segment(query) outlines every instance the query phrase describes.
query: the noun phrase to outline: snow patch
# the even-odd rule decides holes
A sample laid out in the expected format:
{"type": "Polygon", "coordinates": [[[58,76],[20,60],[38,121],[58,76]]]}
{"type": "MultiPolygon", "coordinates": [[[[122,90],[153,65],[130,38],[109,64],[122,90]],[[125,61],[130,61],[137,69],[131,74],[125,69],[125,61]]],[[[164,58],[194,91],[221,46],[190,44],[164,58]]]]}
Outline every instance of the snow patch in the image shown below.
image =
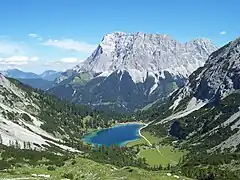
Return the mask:
{"type": "Polygon", "coordinates": [[[124,69],[123,71],[119,70],[118,69],[118,74],[121,73],[119,80],[120,81],[121,81],[124,73],[124,69]]]}
{"type": "Polygon", "coordinates": [[[149,94],[149,95],[153,93],[151,92],[155,92],[153,91],[156,90],[158,86],[158,84],[156,82],[151,88],[149,94]]]}
{"type": "Polygon", "coordinates": [[[154,83],[150,90],[149,95],[153,93],[151,92],[154,92],[158,86],[158,80],[159,82],[157,75],[150,72],[149,71],[148,75],[154,78],[154,83]]]}
{"type": "Polygon", "coordinates": [[[76,91],[75,89],[72,95],[72,97],[75,95],[76,91]]]}

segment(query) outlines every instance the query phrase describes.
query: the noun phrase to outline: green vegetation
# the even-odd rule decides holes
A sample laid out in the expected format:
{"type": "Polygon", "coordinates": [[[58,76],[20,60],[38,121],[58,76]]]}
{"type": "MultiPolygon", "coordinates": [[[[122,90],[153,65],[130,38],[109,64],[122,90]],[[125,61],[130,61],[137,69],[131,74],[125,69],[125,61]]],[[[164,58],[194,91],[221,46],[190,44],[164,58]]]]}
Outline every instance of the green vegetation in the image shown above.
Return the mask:
{"type": "MultiPolygon", "coordinates": [[[[32,174],[41,174],[50,175],[50,180],[58,180],[63,178],[74,179],[74,180],[81,179],[103,179],[105,180],[120,179],[137,180],[135,179],[144,180],[154,180],[158,179],[165,180],[176,180],[175,173],[171,173],[171,176],[166,175],[171,171],[164,171],[158,172],[152,171],[148,171],[134,167],[129,166],[121,168],[116,167],[111,165],[99,163],[78,156],[72,159],[66,161],[64,166],[56,167],[55,170],[48,170],[48,166],[42,165],[44,166],[38,166],[34,167],[26,165],[23,167],[18,167],[14,169],[5,172],[3,171],[0,172],[0,177],[5,178],[32,177],[32,174]]],[[[191,179],[183,177],[185,180],[189,180],[191,179]]]]}
{"type": "Polygon", "coordinates": [[[198,154],[190,154],[182,159],[183,160],[179,163],[179,167],[181,170],[183,175],[194,178],[199,179],[205,179],[230,180],[234,180],[239,179],[240,175],[239,169],[240,159],[240,154],[238,153],[224,153],[220,154],[220,153],[209,154],[206,152],[202,152],[198,154]]]}
{"type": "MultiPolygon", "coordinates": [[[[176,167],[183,175],[201,180],[210,180],[214,179],[221,180],[226,180],[240,179],[240,159],[239,155],[240,149],[240,145],[235,147],[235,148],[229,144],[223,142],[235,134],[239,131],[239,127],[231,128],[232,125],[239,121],[238,117],[230,123],[224,123],[234,114],[239,112],[240,100],[240,94],[236,92],[221,100],[215,101],[192,113],[187,116],[162,124],[154,124],[157,122],[173,113],[172,111],[168,109],[172,103],[170,98],[168,102],[161,105],[159,104],[155,104],[145,112],[138,112],[137,117],[142,119],[143,117],[149,120],[155,120],[155,123],[150,124],[145,130],[150,132],[160,138],[169,137],[161,140],[161,146],[158,148],[163,154],[164,150],[160,150],[162,147],[166,147],[166,145],[171,145],[173,141],[177,141],[174,146],[187,150],[188,153],[180,159],[180,163],[176,167]],[[225,149],[221,149],[213,148],[222,143],[222,144],[225,149]],[[191,133],[190,137],[186,138],[191,133]],[[233,150],[237,150],[234,153],[233,150]]],[[[142,149],[140,154],[142,158],[146,158],[146,163],[154,165],[158,163],[157,157],[157,151],[153,149],[146,149],[144,152],[142,149]]],[[[187,103],[188,99],[183,99],[175,111],[179,111],[185,108],[187,103]]],[[[166,153],[168,158],[177,161],[174,156],[176,154],[166,153]]]]}
{"type": "Polygon", "coordinates": [[[142,134],[152,145],[151,147],[148,142],[143,138],[128,143],[126,147],[132,147],[138,150],[138,157],[141,158],[145,159],[147,164],[151,167],[156,167],[160,166],[165,168],[169,165],[176,165],[183,156],[183,155],[187,153],[174,147],[170,145],[164,145],[163,143],[163,139],[157,137],[149,132],[143,130],[142,134]]]}
{"type": "MultiPolygon", "coordinates": [[[[238,126],[234,131],[231,127],[239,118],[228,124],[223,123],[235,113],[239,111],[240,101],[240,94],[236,93],[231,95],[220,101],[204,107],[182,118],[161,125],[151,124],[141,133],[148,141],[143,138],[136,141],[130,142],[124,147],[112,146],[107,148],[106,146],[94,147],[78,140],[87,133],[94,130],[108,127],[118,122],[135,121],[139,119],[148,121],[153,120],[158,121],[168,116],[174,112],[168,108],[171,104],[171,100],[161,105],[157,103],[152,105],[147,111],[140,111],[136,112],[135,116],[130,117],[122,114],[106,113],[88,109],[86,106],[74,105],[66,101],[62,101],[53,96],[46,94],[41,91],[34,90],[13,80],[17,85],[27,92],[25,96],[33,101],[41,110],[37,110],[33,105],[31,108],[32,114],[43,122],[41,128],[60,137],[66,141],[58,142],[74,148],[82,152],[81,154],[65,152],[53,144],[46,146],[44,152],[32,150],[27,142],[24,145],[25,150],[21,150],[18,142],[10,142],[10,147],[0,146],[0,177],[29,177],[33,174],[49,174],[52,179],[59,179],[63,178],[74,179],[146,179],[164,179],[168,180],[177,178],[171,176],[167,177],[168,172],[189,177],[200,180],[234,180],[240,178],[240,154],[239,156],[240,145],[236,147],[236,152],[232,152],[230,147],[221,152],[217,148],[215,152],[211,148],[215,147],[237,132],[238,126]],[[185,138],[194,131],[190,138],[185,138]],[[51,152],[57,152],[62,155],[54,154],[51,152]],[[215,130],[209,133],[214,128],[215,130]]],[[[3,116],[15,122],[19,118],[32,124],[33,122],[29,115],[24,113],[15,113],[7,111],[3,111],[3,116]]],[[[185,98],[180,103],[176,110],[179,111],[185,108],[189,99],[185,98]]],[[[7,98],[4,100],[13,106],[13,102],[7,98]]],[[[21,101],[11,93],[11,98],[21,101]]],[[[0,135],[0,145],[2,140],[0,135]]]]}
{"type": "MultiPolygon", "coordinates": [[[[8,147],[1,145],[0,167],[0,178],[23,178],[34,179],[38,175],[50,176],[50,180],[58,180],[63,178],[74,179],[74,180],[81,179],[130,179],[154,180],[160,178],[164,180],[171,180],[175,179],[179,172],[175,171],[170,168],[166,168],[166,170],[152,169],[141,169],[143,168],[147,168],[144,163],[144,159],[139,159],[134,160],[135,155],[130,150],[126,150],[126,148],[119,148],[115,147],[107,148],[103,146],[92,150],[88,149],[88,153],[80,155],[73,154],[66,152],[60,155],[45,151],[37,151],[29,149],[22,150],[15,147],[8,147]],[[140,166],[138,167],[133,167],[128,165],[140,166]],[[168,173],[172,173],[170,177],[168,173]],[[88,158],[94,159],[92,161],[88,158]],[[115,163],[115,165],[109,165],[115,163]]],[[[187,180],[189,179],[184,177],[187,180]]]]}
{"type": "Polygon", "coordinates": [[[182,158],[185,153],[184,152],[174,148],[171,146],[160,146],[153,149],[142,149],[139,154],[139,157],[144,158],[146,159],[146,163],[153,167],[156,166],[160,165],[164,167],[167,167],[169,164],[174,165],[178,164],[179,160],[182,158]]]}
{"type": "MultiPolygon", "coordinates": [[[[61,142],[61,144],[65,144],[69,146],[75,146],[79,143],[79,139],[89,132],[93,130],[109,127],[116,123],[121,122],[132,121],[133,119],[125,115],[109,112],[102,112],[90,109],[87,106],[74,104],[70,103],[71,102],[61,100],[52,95],[46,93],[40,90],[34,89],[14,79],[8,78],[14,85],[18,87],[21,92],[23,97],[18,96],[4,87],[0,90],[4,97],[4,104],[10,107],[14,107],[14,104],[22,103],[22,110],[26,111],[26,113],[12,112],[2,108],[2,113],[4,117],[17,123],[18,123],[18,120],[23,120],[31,124],[34,120],[29,116],[32,115],[41,122],[41,128],[47,132],[54,135],[60,139],[64,140],[66,142],[61,142]],[[23,101],[32,102],[25,106],[23,101]]],[[[87,76],[87,74],[82,74],[83,77],[87,76]]],[[[53,140],[43,137],[44,139],[53,140]]],[[[60,143],[59,141],[54,143],[60,143]]]]}
{"type": "MultiPolygon", "coordinates": [[[[161,139],[153,135],[149,132],[144,131],[143,130],[142,135],[149,140],[152,144],[154,143],[158,143],[162,140],[161,139]]],[[[132,141],[126,144],[128,145],[125,146],[130,147],[138,145],[148,145],[148,142],[143,138],[141,138],[135,141],[132,141]]]]}
{"type": "Polygon", "coordinates": [[[72,155],[69,153],[62,154],[61,156],[51,153],[47,151],[38,151],[30,149],[20,149],[13,146],[7,147],[3,145],[0,144],[0,170],[9,169],[13,167],[21,167],[27,164],[34,167],[39,165],[54,166],[59,167],[63,166],[65,161],[69,159],[72,155]]]}
{"type": "Polygon", "coordinates": [[[25,113],[23,113],[21,114],[23,119],[28,122],[32,122],[33,120],[29,117],[30,116],[25,113]]]}
{"type": "Polygon", "coordinates": [[[91,74],[87,72],[84,72],[75,77],[74,78],[71,83],[72,84],[83,85],[87,83],[92,77],[92,75],[91,74]]]}

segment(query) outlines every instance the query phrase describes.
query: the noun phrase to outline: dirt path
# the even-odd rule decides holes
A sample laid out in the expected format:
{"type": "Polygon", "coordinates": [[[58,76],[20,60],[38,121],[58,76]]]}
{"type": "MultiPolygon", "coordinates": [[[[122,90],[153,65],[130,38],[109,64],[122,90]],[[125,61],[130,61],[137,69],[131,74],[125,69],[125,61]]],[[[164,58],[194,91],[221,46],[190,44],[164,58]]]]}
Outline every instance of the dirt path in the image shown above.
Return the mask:
{"type": "MultiPolygon", "coordinates": [[[[144,126],[139,129],[139,135],[148,143],[150,147],[152,147],[152,143],[143,135],[141,134],[141,130],[145,128],[150,124],[153,122],[153,121],[149,123],[144,125],[144,126]]],[[[158,147],[155,147],[155,148],[159,154],[159,155],[168,160],[175,164],[177,163],[177,162],[170,159],[164,156],[161,151],[160,151],[158,147]]]]}
{"type": "Polygon", "coordinates": [[[139,129],[139,135],[145,140],[146,140],[149,145],[152,146],[151,142],[144,136],[141,134],[141,130],[147,127],[151,122],[147,124],[146,124],[142,127],[139,129]]]}

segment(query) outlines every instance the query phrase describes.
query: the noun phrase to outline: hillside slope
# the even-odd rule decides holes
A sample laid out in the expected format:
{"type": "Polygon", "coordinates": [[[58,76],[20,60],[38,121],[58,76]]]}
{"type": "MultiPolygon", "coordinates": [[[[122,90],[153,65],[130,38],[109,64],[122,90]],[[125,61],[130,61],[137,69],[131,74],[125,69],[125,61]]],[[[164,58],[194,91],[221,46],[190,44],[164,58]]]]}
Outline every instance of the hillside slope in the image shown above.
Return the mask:
{"type": "Polygon", "coordinates": [[[165,143],[170,143],[183,148],[189,152],[187,156],[179,163],[179,167],[185,176],[194,178],[207,179],[224,179],[232,180],[240,178],[239,170],[240,156],[240,93],[239,79],[240,69],[240,37],[219,49],[211,54],[204,66],[198,69],[190,75],[187,84],[183,87],[173,92],[167,101],[163,104],[158,102],[154,104],[146,111],[136,113],[140,119],[146,119],[151,122],[146,130],[151,132],[165,140],[165,143]]]}
{"type": "Polygon", "coordinates": [[[1,143],[9,146],[17,144],[19,148],[25,148],[27,143],[32,148],[36,148],[42,150],[56,146],[61,149],[75,150],[65,145],[69,141],[78,140],[83,134],[87,132],[87,129],[107,126],[110,119],[97,112],[94,112],[84,106],[73,105],[65,101],[61,101],[55,97],[33,89],[31,87],[21,84],[18,80],[6,78],[1,73],[0,75],[0,129],[1,143]],[[82,119],[88,116],[91,121],[91,124],[82,119]]]}
{"type": "Polygon", "coordinates": [[[149,112],[151,111],[152,119],[156,119],[155,120],[152,126],[170,126],[169,133],[181,139],[188,139],[192,144],[197,143],[203,147],[213,150],[219,150],[229,149],[232,151],[240,151],[240,132],[238,131],[240,122],[240,96],[239,92],[240,86],[239,76],[240,72],[240,39],[236,39],[218,50],[211,54],[205,65],[197,70],[192,74],[190,76],[187,84],[183,87],[173,93],[168,101],[163,105],[155,104],[149,112]]]}

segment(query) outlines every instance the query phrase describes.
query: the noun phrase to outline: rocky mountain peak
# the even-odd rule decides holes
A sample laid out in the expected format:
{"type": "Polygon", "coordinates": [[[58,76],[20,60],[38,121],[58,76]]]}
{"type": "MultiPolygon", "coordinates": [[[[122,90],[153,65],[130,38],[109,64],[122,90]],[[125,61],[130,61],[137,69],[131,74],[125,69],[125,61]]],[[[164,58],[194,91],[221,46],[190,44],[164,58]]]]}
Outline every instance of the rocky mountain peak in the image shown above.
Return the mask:
{"type": "Polygon", "coordinates": [[[185,43],[179,42],[167,35],[142,33],[143,32],[133,33],[114,32],[110,34],[106,34],[90,57],[86,60],[72,69],[65,72],[57,79],[56,86],[48,91],[62,98],[67,98],[74,102],[91,105],[95,108],[99,107],[101,109],[108,107],[122,111],[131,111],[135,109],[159,99],[167,97],[168,93],[183,85],[190,74],[199,67],[203,66],[209,55],[218,48],[209,40],[201,38],[185,43]],[[62,92],[67,88],[66,92],[62,92]]]}
{"type": "Polygon", "coordinates": [[[227,44],[211,54],[203,67],[194,72],[190,77],[188,84],[183,88],[179,91],[179,95],[184,96],[191,94],[198,99],[205,100],[217,100],[225,97],[236,90],[240,89],[240,38],[227,44]]]}
{"type": "Polygon", "coordinates": [[[186,77],[200,66],[202,66],[207,58],[217,47],[209,40],[205,38],[200,38],[183,44],[174,40],[168,35],[141,33],[143,32],[133,33],[115,32],[110,34],[105,35],[97,48],[89,58],[83,63],[74,68],[78,72],[86,71],[100,73],[104,76],[107,76],[117,70],[124,70],[137,72],[141,74],[143,73],[150,72],[150,74],[158,74],[164,78],[164,70],[172,75],[186,77]]]}

